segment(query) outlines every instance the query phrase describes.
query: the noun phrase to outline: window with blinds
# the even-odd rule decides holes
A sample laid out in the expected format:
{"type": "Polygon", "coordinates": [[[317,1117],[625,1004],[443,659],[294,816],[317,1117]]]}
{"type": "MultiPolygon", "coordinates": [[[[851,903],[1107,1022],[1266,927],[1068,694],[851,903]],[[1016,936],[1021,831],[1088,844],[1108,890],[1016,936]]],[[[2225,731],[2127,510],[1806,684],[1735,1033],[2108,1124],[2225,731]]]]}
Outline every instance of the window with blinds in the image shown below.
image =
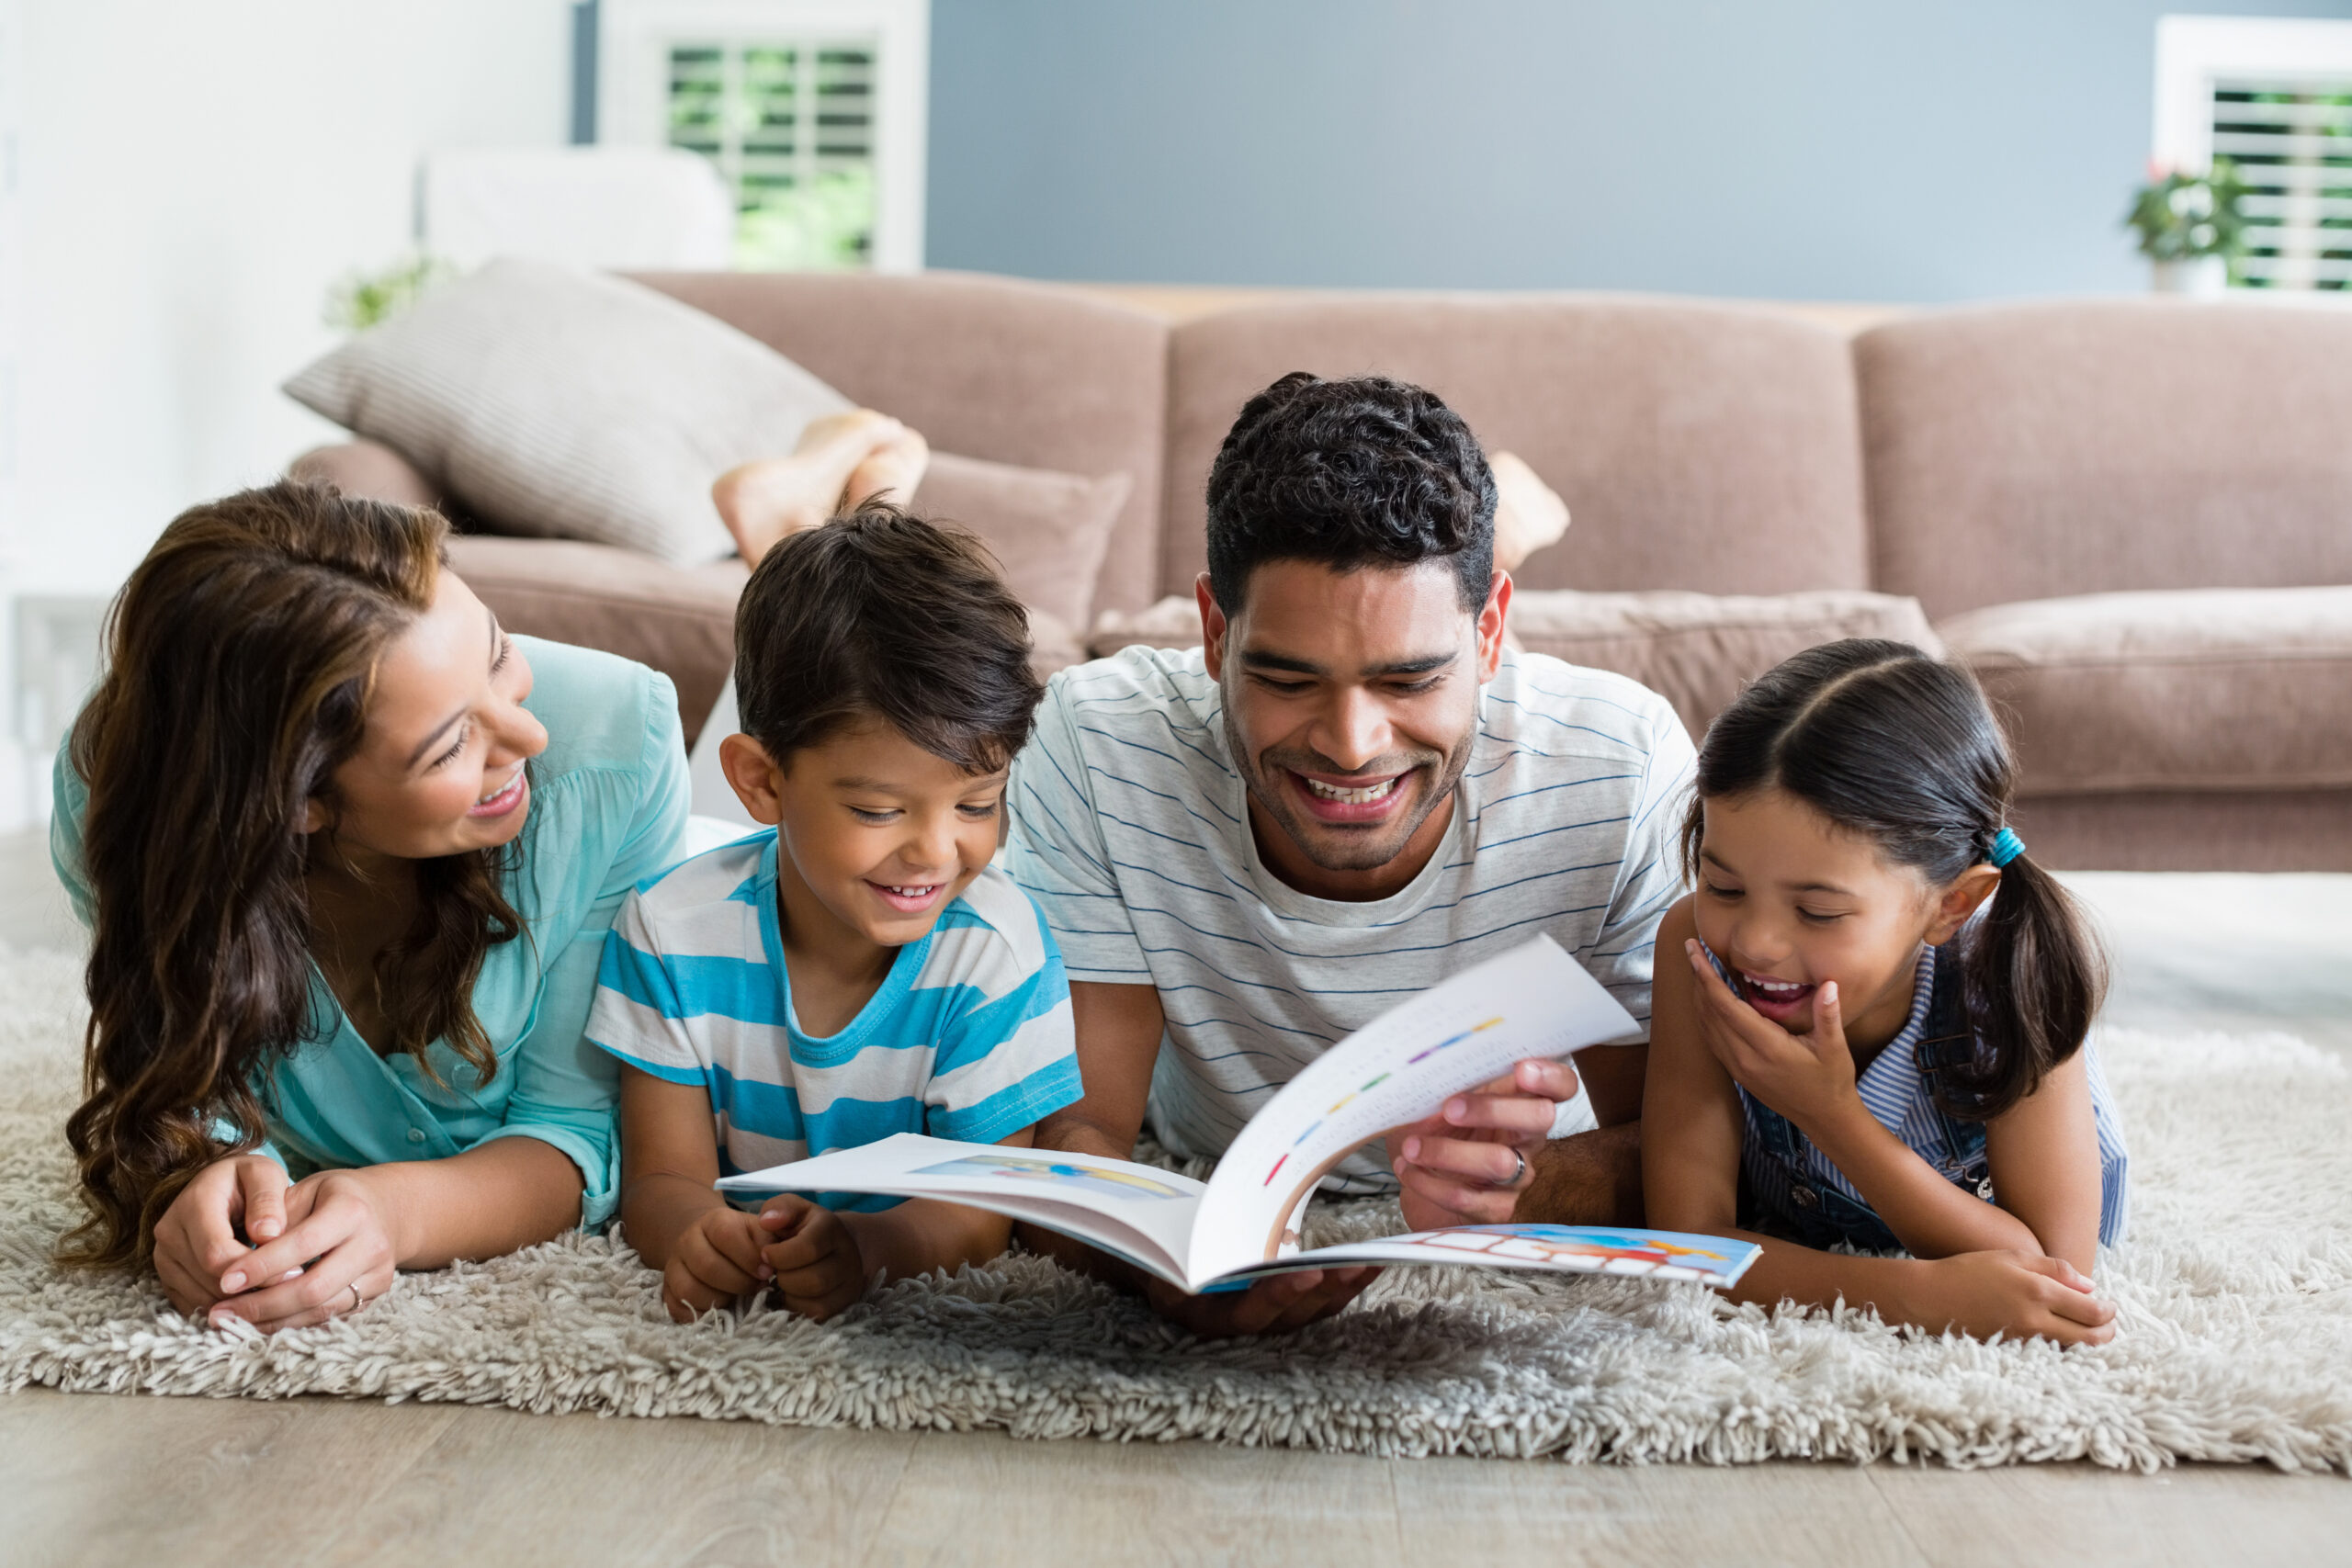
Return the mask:
{"type": "Polygon", "coordinates": [[[747,268],[837,269],[867,267],[873,259],[876,202],[876,47],[869,40],[801,43],[674,42],[668,48],[668,143],[712,158],[738,204],[736,265],[747,268]]]}
{"type": "Polygon", "coordinates": [[[2342,289],[2352,284],[2352,82],[2233,81],[2215,82],[2211,112],[2213,155],[2232,159],[2247,188],[2239,207],[2246,220],[2246,251],[2233,265],[2233,281],[2253,288],[2342,289]]]}
{"type": "Polygon", "coordinates": [[[929,0],[598,0],[596,133],[601,141],[669,146],[711,159],[739,209],[734,264],[744,268],[917,270],[922,259],[929,32],[929,0]]]}
{"type": "Polygon", "coordinates": [[[2337,19],[2166,16],[2157,20],[2153,153],[2157,166],[2202,173],[2218,158],[2229,159],[2245,189],[2239,210],[2246,220],[2245,253],[2231,262],[2232,285],[2276,291],[2352,288],[2352,22],[2337,19]]]}

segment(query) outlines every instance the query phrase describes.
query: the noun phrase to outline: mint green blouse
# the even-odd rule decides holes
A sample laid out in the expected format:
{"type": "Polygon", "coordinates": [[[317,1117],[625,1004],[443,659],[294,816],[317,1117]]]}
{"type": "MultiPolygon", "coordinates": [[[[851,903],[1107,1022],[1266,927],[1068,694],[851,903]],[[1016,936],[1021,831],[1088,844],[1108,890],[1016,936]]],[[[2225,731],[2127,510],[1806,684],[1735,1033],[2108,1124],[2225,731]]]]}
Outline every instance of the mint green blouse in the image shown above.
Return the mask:
{"type": "MultiPolygon", "coordinates": [[[[490,948],[474,990],[473,1008],[497,1051],[498,1072],[487,1085],[441,1041],[427,1048],[442,1083],[435,1085],[409,1053],[382,1057],[356,1032],[321,974],[311,969],[312,1036],[270,1067],[261,1089],[268,1118],[267,1151],[297,1179],[315,1170],[453,1156],[504,1136],[537,1137],[576,1163],[583,1179],[582,1224],[594,1229],[609,1221],[618,1196],[616,1062],[582,1039],[605,935],[628,892],[681,860],[689,796],[682,729],[671,682],[643,666],[598,651],[516,637],[534,670],[534,690],[526,705],[548,728],[549,746],[532,764],[532,796],[504,892],[526,921],[526,936],[490,948]]],[[[84,924],[93,921],[91,893],[81,869],[81,825],[88,791],[62,748],[53,773],[52,861],[84,924]]]]}

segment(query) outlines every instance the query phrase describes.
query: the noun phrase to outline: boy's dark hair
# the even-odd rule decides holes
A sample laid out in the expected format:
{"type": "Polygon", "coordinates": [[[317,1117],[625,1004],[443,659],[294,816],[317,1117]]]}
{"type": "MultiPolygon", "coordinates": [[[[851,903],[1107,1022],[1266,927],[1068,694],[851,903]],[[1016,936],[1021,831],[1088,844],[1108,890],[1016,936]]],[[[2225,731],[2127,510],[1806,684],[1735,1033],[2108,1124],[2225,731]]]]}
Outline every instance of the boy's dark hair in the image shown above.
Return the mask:
{"type": "MultiPolygon", "coordinates": [[[[1801,652],[1758,679],[1711,723],[1700,750],[1696,787],[1681,836],[1686,877],[1696,876],[1706,801],[1777,787],[1810,806],[1840,828],[1867,837],[1894,863],[1917,867],[1938,888],[1989,859],[2011,803],[2017,773],[2011,753],[1981,689],[1970,673],[1905,643],[1849,638],[1801,652]]],[[[2000,885],[1960,952],[1969,1013],[1979,1043],[1974,1064],[1938,1073],[1937,1098],[1955,1116],[1987,1121],[2031,1092],[2048,1072],[2081,1047],[2106,986],[2103,955],[2064,886],[2021,854],[2002,869],[2000,885]]]]}
{"type": "Polygon", "coordinates": [[[1043,687],[1031,668],[1027,613],[1002,582],[979,539],[956,525],[929,523],[887,502],[869,501],[847,515],[783,539],[759,562],[741,599],[736,615],[736,681],[740,722],[781,767],[796,750],[823,743],[844,726],[863,717],[880,717],[920,747],[975,774],[1003,767],[1026,741],[1043,687]]]}
{"type": "Polygon", "coordinates": [[[1487,598],[1492,572],[1496,486],[1484,456],[1464,423],[1436,396],[1419,388],[1377,377],[1332,381],[1294,371],[1245,404],[1219,451],[1208,480],[1206,540],[1211,592],[1228,616],[1239,611],[1251,572],[1265,561],[1303,558],[1349,572],[1374,565],[1410,566],[1428,559],[1446,559],[1454,570],[1462,606],[1475,614],[1487,598]]]}

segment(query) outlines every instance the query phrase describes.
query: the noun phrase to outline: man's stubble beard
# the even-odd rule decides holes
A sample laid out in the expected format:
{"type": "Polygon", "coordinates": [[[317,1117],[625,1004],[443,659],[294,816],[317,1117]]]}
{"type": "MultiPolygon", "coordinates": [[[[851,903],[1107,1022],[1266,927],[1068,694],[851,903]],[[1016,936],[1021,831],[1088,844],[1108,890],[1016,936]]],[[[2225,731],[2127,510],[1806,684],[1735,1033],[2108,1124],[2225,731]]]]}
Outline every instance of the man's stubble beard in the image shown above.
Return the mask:
{"type": "Polygon", "coordinates": [[[1439,761],[1435,786],[1426,792],[1419,807],[1380,838],[1338,830],[1336,843],[1327,837],[1311,840],[1304,834],[1323,825],[1300,820],[1298,810],[1281,784],[1267,777],[1269,772],[1286,771],[1295,763],[1309,770],[1342,773],[1385,770],[1388,759],[1381,759],[1382,768],[1348,770],[1311,752],[1271,749],[1261,758],[1247,751],[1229,701],[1221,705],[1227,743],[1250,798],[1256,801],[1306,858],[1320,869],[1331,872],[1374,871],[1396,859],[1430,815],[1453,797],[1476,740],[1476,726],[1466,730],[1452,752],[1441,759],[1428,751],[1404,754],[1405,767],[1419,771],[1439,761]]]}

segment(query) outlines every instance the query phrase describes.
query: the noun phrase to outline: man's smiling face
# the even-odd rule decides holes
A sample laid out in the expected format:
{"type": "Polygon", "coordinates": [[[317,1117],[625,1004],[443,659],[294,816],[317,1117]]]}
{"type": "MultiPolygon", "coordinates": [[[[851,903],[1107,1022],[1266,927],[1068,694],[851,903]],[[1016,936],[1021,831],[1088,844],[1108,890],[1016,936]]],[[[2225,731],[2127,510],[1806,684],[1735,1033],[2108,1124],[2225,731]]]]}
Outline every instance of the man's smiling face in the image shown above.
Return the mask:
{"type": "Polygon", "coordinates": [[[1443,836],[1453,795],[1476,737],[1478,687],[1495,673],[1510,590],[1510,578],[1498,570],[1478,612],[1464,610],[1452,561],[1438,558],[1408,567],[1372,566],[1350,571],[1299,558],[1268,560],[1250,572],[1239,613],[1227,620],[1203,578],[1198,585],[1209,673],[1221,683],[1228,744],[1247,784],[1260,854],[1283,881],[1315,897],[1360,900],[1388,897],[1412,881],[1443,836]]]}

